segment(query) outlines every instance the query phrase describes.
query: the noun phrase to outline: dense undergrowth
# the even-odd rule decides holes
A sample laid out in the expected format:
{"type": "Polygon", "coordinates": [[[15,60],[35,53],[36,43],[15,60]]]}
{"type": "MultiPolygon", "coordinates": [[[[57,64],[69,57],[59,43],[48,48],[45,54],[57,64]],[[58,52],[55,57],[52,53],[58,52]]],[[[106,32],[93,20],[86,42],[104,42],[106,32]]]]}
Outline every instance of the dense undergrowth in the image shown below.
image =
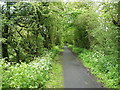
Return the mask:
{"type": "Polygon", "coordinates": [[[51,73],[50,73],[52,69],[54,69],[55,67],[53,68],[53,64],[55,63],[55,60],[54,60],[57,55],[58,55],[59,51],[61,51],[57,45],[56,47],[55,47],[50,51],[45,54],[45,56],[41,57],[35,57],[33,61],[29,63],[21,62],[20,64],[18,63],[3,62],[3,75],[2,84],[2,88],[45,88],[46,82],[48,82],[50,78],[51,73]]]}
{"type": "Polygon", "coordinates": [[[100,82],[104,83],[104,86],[108,88],[120,88],[119,82],[120,84],[120,79],[119,75],[120,73],[118,72],[119,68],[119,64],[118,64],[116,60],[115,62],[115,57],[110,55],[106,55],[102,52],[92,50],[88,50],[83,48],[79,48],[72,45],[68,45],[68,47],[72,49],[72,51],[76,53],[79,57],[80,59],[86,67],[90,69],[91,73],[95,75],[97,77],[98,77],[100,82]]]}
{"type": "Polygon", "coordinates": [[[120,2],[92,2],[86,0],[85,2],[70,2],[66,3],[62,2],[23,2],[25,1],[19,2],[3,2],[3,5],[0,5],[1,11],[2,23],[1,27],[2,32],[0,34],[3,37],[0,37],[0,44],[2,48],[1,54],[3,59],[2,63],[3,67],[3,73],[2,77],[3,81],[2,84],[3,88],[17,88],[17,87],[21,88],[25,87],[26,88],[43,88],[48,80],[50,80],[50,72],[52,72],[52,67],[57,67],[51,62],[55,63],[54,58],[60,50],[58,46],[62,47],[64,43],[67,44],[67,43],[74,46],[68,46],[73,48],[73,49],[79,56],[82,60],[85,66],[89,67],[92,72],[98,77],[99,77],[101,82],[104,82],[106,87],[115,88],[119,88],[120,81],[118,67],[120,65],[119,60],[120,56],[118,55],[120,50],[119,45],[120,39],[119,35],[120,25],[120,2]]]}
{"type": "Polygon", "coordinates": [[[2,48],[2,59],[2,67],[3,71],[2,76],[2,88],[44,88],[46,83],[50,78],[50,74],[53,66],[52,64],[54,63],[54,59],[60,50],[60,47],[61,49],[63,43],[62,40],[63,39],[62,34],[64,27],[63,25],[64,21],[63,16],[63,12],[62,11],[64,7],[63,3],[59,2],[50,2],[52,3],[46,2],[26,2],[22,1],[18,2],[4,2],[4,0],[2,6],[0,1],[0,4],[2,21],[1,30],[0,34],[1,32],[2,38],[0,35],[0,40],[2,43],[0,42],[0,44],[2,48]]]}
{"type": "Polygon", "coordinates": [[[74,11],[68,16],[72,19],[69,19],[71,23],[70,22],[68,26],[66,29],[65,35],[67,35],[68,36],[64,38],[66,43],[72,48],[73,52],[77,53],[80,58],[85,66],[88,67],[93,74],[98,77],[100,82],[103,82],[106,88],[120,88],[120,66],[119,68],[120,62],[119,63],[120,58],[119,53],[120,36],[119,38],[120,31],[119,33],[120,27],[120,6],[120,2],[113,2],[115,3],[110,2],[106,2],[96,3],[91,2],[87,3],[79,3],[77,6],[77,3],[69,3],[69,7],[71,5],[73,5],[73,9],[74,7],[76,11],[74,11]]]}

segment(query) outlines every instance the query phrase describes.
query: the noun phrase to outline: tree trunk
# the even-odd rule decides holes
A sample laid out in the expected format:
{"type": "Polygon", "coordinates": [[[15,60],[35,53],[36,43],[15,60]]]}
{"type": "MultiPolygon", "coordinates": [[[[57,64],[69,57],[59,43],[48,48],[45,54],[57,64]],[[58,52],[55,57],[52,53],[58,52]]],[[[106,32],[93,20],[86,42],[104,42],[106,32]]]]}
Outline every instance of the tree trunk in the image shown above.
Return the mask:
{"type": "MultiPolygon", "coordinates": [[[[2,34],[2,37],[7,40],[6,41],[5,43],[2,43],[2,57],[6,59],[5,60],[9,61],[7,60],[9,60],[8,49],[7,41],[8,35],[8,30],[9,28],[7,24],[5,25],[4,26],[2,34]]],[[[10,5],[9,7],[10,3],[9,2],[5,2],[8,4],[6,4],[7,6],[6,10],[7,8],[7,12],[5,14],[7,18],[7,22],[6,20],[7,23],[10,18],[10,5]]]]}
{"type": "MultiPolygon", "coordinates": [[[[2,18],[1,18],[1,14],[0,14],[0,39],[2,39],[2,22],[1,22],[2,18]]],[[[1,43],[1,40],[0,40],[0,58],[2,58],[2,43],[1,43]]],[[[2,10],[2,6],[0,5],[0,10],[2,10]]],[[[0,11],[1,12],[1,11],[0,11]]]]}
{"type": "MultiPolygon", "coordinates": [[[[118,3],[118,22],[120,25],[120,0],[118,3]]],[[[120,36],[118,39],[118,51],[120,51],[120,36]]],[[[118,35],[119,37],[120,35],[120,28],[119,26],[118,35]]],[[[120,60],[120,53],[117,55],[119,55],[118,57],[120,60]]],[[[120,63],[120,62],[119,61],[119,63],[120,63]]]]}

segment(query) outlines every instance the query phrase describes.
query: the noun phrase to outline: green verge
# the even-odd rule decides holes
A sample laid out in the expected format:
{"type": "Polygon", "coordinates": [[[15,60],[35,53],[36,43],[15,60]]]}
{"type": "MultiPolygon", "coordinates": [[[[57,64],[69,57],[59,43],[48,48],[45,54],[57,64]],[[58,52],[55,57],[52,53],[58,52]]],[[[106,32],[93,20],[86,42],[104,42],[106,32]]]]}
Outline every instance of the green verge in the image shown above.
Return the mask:
{"type": "Polygon", "coordinates": [[[46,83],[46,88],[63,88],[64,87],[63,84],[63,72],[62,74],[63,71],[61,59],[61,57],[62,56],[58,55],[56,57],[55,55],[54,61],[52,63],[52,68],[49,81],[46,83]]]}
{"type": "Polygon", "coordinates": [[[2,86],[2,72],[3,74],[2,66],[2,62],[0,58],[0,73],[1,71],[0,76],[0,90],[1,90],[2,86]]]}
{"type": "Polygon", "coordinates": [[[88,50],[83,48],[79,48],[72,45],[68,45],[69,48],[78,55],[80,59],[85,67],[89,68],[90,72],[95,75],[98,79],[98,82],[102,82],[104,85],[104,87],[109,88],[120,89],[120,78],[119,76],[120,74],[118,70],[119,70],[119,65],[117,61],[114,60],[115,56],[109,55],[103,55],[105,54],[99,51],[88,50]]]}
{"type": "Polygon", "coordinates": [[[3,71],[2,76],[3,74],[2,81],[2,88],[40,88],[38,89],[42,88],[46,88],[47,87],[48,89],[47,85],[50,85],[51,88],[62,88],[63,86],[63,82],[62,84],[63,79],[62,74],[62,68],[60,58],[59,52],[63,51],[57,46],[54,47],[54,48],[47,52],[41,57],[34,57],[34,60],[31,62],[27,63],[23,62],[19,63],[10,62],[6,62],[3,60],[1,60],[2,64],[2,69],[3,71]],[[50,84],[47,84],[48,83],[50,84]]]}

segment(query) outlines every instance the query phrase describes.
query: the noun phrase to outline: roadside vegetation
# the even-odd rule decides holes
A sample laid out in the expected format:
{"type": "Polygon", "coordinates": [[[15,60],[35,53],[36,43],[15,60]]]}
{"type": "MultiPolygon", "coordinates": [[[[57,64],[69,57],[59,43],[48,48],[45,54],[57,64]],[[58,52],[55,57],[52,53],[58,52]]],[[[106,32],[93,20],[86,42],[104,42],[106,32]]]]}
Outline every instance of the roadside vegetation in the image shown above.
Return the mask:
{"type": "Polygon", "coordinates": [[[55,60],[52,64],[52,69],[50,74],[50,78],[48,82],[46,83],[46,87],[49,88],[64,88],[63,83],[64,85],[63,71],[61,59],[61,56],[59,55],[57,56],[56,56],[55,60]]]}
{"type": "Polygon", "coordinates": [[[7,2],[1,7],[2,9],[2,34],[3,38],[1,38],[2,42],[2,57],[3,57],[1,61],[2,69],[2,88],[43,88],[47,87],[46,84],[49,80],[53,79],[53,81],[50,85],[57,85],[62,86],[62,81],[63,77],[59,78],[60,82],[55,84],[54,79],[56,80],[58,76],[57,71],[59,71],[58,74],[62,73],[62,68],[59,62],[60,60],[59,58],[57,62],[56,59],[61,51],[61,49],[63,46],[62,38],[63,24],[64,20],[62,20],[62,9],[64,8],[63,3],[59,2],[52,3],[46,2],[7,2]],[[54,75],[51,74],[54,73],[54,75]],[[58,12],[61,11],[60,13],[58,12]],[[53,76],[56,75],[55,77],[53,76]]]}
{"type": "Polygon", "coordinates": [[[1,12],[2,22],[0,35],[3,35],[0,38],[0,47],[2,47],[1,54],[2,55],[0,63],[1,63],[0,69],[2,68],[2,82],[0,81],[2,88],[43,88],[47,87],[52,88],[57,88],[64,87],[63,85],[62,68],[59,53],[61,52],[64,45],[65,44],[75,52],[81,59],[83,63],[86,67],[90,68],[90,71],[100,79],[100,82],[104,83],[106,88],[120,88],[120,67],[119,69],[120,61],[119,53],[120,49],[119,45],[120,43],[120,38],[119,34],[120,26],[120,2],[93,2],[88,1],[84,2],[85,1],[77,2],[26,2],[20,1],[22,2],[6,2],[1,5],[1,12]]]}
{"type": "Polygon", "coordinates": [[[119,68],[118,64],[115,64],[118,62],[114,61],[113,63],[113,58],[115,57],[110,56],[106,56],[102,53],[100,52],[96,52],[92,50],[88,50],[83,48],[79,48],[71,45],[68,45],[68,46],[71,50],[77,54],[80,60],[81,62],[82,60],[83,65],[88,68],[89,71],[98,78],[98,82],[102,82],[104,85],[104,87],[111,88],[118,88],[118,89],[120,88],[119,83],[120,78],[119,77],[119,71],[118,73],[119,68]]]}
{"type": "MultiPolygon", "coordinates": [[[[120,7],[118,3],[111,3],[106,2],[102,3],[99,3],[98,6],[93,6],[96,4],[90,3],[86,5],[82,8],[79,7],[82,5],[83,7],[83,4],[81,4],[77,5],[77,9],[79,10],[79,14],[74,11],[73,12],[75,17],[71,17],[73,21],[70,22],[72,22],[69,27],[66,31],[69,37],[64,37],[66,38],[66,42],[69,48],[71,48],[73,52],[77,53],[78,56],[85,66],[85,67],[89,68],[91,73],[95,75],[95,76],[99,78],[99,81],[103,83],[105,87],[110,88],[120,88],[120,69],[119,64],[120,66],[119,47],[119,41],[120,19],[119,17],[120,7]],[[72,29],[71,27],[72,25],[72,29]]],[[[70,3],[75,6],[76,4],[74,3],[70,3]]]]}
{"type": "Polygon", "coordinates": [[[20,63],[14,64],[16,63],[7,62],[9,63],[3,62],[3,71],[2,76],[3,74],[2,84],[3,88],[9,88],[7,87],[12,88],[48,88],[52,87],[53,88],[58,87],[53,85],[58,85],[59,89],[61,87],[63,82],[62,69],[59,56],[58,53],[62,50],[57,47],[54,47],[57,49],[55,49],[50,52],[46,53],[46,54],[44,57],[40,57],[34,58],[34,60],[29,63],[22,62],[20,63]],[[51,83],[49,84],[54,86],[47,86],[46,85],[49,81],[51,83]],[[59,76],[59,80],[58,78],[59,76]]]}

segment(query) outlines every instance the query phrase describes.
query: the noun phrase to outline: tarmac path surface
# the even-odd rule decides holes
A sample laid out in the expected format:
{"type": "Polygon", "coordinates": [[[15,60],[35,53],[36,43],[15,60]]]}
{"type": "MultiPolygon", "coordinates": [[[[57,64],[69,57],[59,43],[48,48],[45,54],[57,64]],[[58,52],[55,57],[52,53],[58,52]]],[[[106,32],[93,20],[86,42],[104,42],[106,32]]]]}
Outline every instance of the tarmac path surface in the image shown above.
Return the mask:
{"type": "Polygon", "coordinates": [[[64,50],[62,58],[63,69],[64,83],[64,88],[102,88],[102,87],[98,82],[97,84],[96,78],[92,75],[90,75],[86,69],[78,59],[67,47],[66,45],[64,48],[64,50]]]}

